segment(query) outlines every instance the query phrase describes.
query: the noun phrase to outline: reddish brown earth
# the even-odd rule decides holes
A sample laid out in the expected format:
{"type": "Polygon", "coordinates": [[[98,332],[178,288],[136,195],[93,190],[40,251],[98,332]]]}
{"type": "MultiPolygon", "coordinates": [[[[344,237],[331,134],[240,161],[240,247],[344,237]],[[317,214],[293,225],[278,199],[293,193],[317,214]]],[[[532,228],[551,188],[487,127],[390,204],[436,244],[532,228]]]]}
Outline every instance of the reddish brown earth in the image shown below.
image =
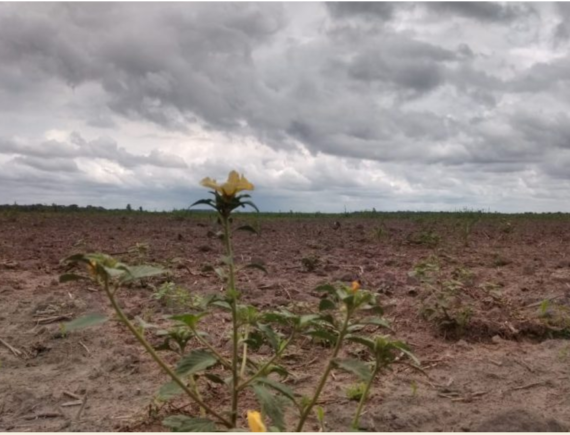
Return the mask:
{"type": "MultiPolygon", "coordinates": [[[[386,219],[384,237],[376,238],[377,219],[342,218],[338,230],[330,219],[261,219],[261,235],[235,234],[235,251],[238,262],[262,261],[268,270],[268,276],[254,270],[240,276],[239,285],[245,300],[257,306],[313,307],[318,299],[312,289],[321,282],[362,280],[363,287],[379,293],[397,337],[409,342],[429,377],[401,365],[377,380],[362,422],[367,429],[377,431],[553,431],[570,428],[570,344],[565,338],[570,327],[570,221],[514,218],[511,223],[484,219],[476,224],[465,248],[459,221],[446,218],[429,225],[442,239],[435,248],[412,242],[428,225],[423,221],[386,219]],[[473,273],[457,292],[457,299],[473,313],[462,331],[435,324],[419,315],[428,302],[429,288],[409,272],[430,257],[439,264],[435,288],[456,274],[459,267],[473,273]],[[314,256],[319,260],[314,271],[306,271],[302,259],[314,256]],[[550,306],[540,303],[549,298],[550,306]]],[[[223,251],[218,241],[207,236],[215,224],[209,217],[185,219],[164,215],[38,215],[29,213],[0,217],[0,226],[0,347],[0,431],[76,431],[161,430],[160,419],[178,405],[156,406],[151,398],[166,378],[117,321],[60,337],[60,323],[94,312],[112,313],[105,296],[93,286],[80,283],[58,284],[58,277],[64,270],[58,261],[74,252],[124,253],[137,243],[148,243],[149,251],[143,261],[168,267],[173,281],[196,294],[222,291],[216,275],[202,272],[203,265],[215,263],[223,251]]],[[[293,373],[286,382],[298,391],[308,393],[314,385],[330,350],[304,341],[290,350],[283,362],[293,373]]],[[[357,403],[346,399],[346,387],[356,381],[340,371],[322,396],[329,431],[346,430],[357,403]]],[[[173,310],[153,298],[151,287],[125,289],[120,298],[127,315],[157,322],[173,310]]],[[[206,325],[215,343],[225,345],[230,324],[218,317],[206,325]]],[[[204,392],[206,398],[220,400],[215,386],[204,392]]],[[[135,254],[119,254],[125,262],[136,261],[135,254]]],[[[306,430],[318,430],[315,421],[309,421],[306,430]]],[[[257,407],[249,397],[245,405],[257,407]]]]}

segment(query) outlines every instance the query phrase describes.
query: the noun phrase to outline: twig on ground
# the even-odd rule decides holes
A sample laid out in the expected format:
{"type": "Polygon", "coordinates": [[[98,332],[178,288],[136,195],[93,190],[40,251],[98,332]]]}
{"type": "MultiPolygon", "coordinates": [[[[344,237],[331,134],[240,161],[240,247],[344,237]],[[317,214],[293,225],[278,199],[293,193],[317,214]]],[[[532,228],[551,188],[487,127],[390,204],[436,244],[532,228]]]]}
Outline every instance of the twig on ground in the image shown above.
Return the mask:
{"type": "Polygon", "coordinates": [[[64,416],[60,413],[52,412],[43,412],[45,413],[41,413],[30,416],[24,417],[24,420],[35,420],[41,418],[57,418],[62,417],[64,416]]]}
{"type": "Polygon", "coordinates": [[[88,347],[81,341],[79,341],[79,343],[86,351],[89,356],[91,353],[88,347]]]}
{"type": "Polygon", "coordinates": [[[79,420],[87,402],[88,397],[86,392],[82,400],[82,403],[81,407],[75,417],[74,420],[77,421],[79,420]]]}
{"type": "Polygon", "coordinates": [[[535,382],[521,386],[512,388],[511,391],[523,390],[535,387],[544,385],[548,382],[546,381],[542,381],[538,382],[535,382]]]}
{"type": "Polygon", "coordinates": [[[36,320],[37,324],[37,325],[41,325],[48,324],[60,321],[67,321],[71,320],[72,316],[69,314],[64,314],[66,315],[61,315],[43,318],[38,319],[36,320]]]}
{"type": "Polygon", "coordinates": [[[79,395],[72,393],[68,391],[63,391],[63,394],[71,398],[78,400],[82,400],[82,399],[79,395]]]}
{"type": "Polygon", "coordinates": [[[7,349],[9,349],[15,356],[19,357],[23,357],[25,354],[23,351],[16,348],[12,346],[4,340],[2,339],[0,339],[0,344],[4,345],[7,349]]]}

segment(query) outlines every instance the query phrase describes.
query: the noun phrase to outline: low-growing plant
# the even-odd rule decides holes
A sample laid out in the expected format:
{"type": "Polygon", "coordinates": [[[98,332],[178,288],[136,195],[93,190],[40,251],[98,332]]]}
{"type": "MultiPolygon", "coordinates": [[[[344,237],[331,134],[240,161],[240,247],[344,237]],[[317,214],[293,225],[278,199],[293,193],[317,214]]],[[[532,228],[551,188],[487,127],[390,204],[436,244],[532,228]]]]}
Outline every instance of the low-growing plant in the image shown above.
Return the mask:
{"type": "Polygon", "coordinates": [[[314,272],[320,264],[320,257],[316,255],[312,254],[302,258],[301,261],[302,269],[306,272],[314,272]]]}
{"type": "Polygon", "coordinates": [[[346,389],[346,397],[350,400],[356,401],[360,401],[363,395],[366,388],[366,383],[362,382],[361,382],[349,385],[346,389]]]}
{"type": "Polygon", "coordinates": [[[408,237],[408,242],[413,243],[411,244],[419,245],[431,248],[435,248],[439,245],[441,241],[441,237],[438,233],[431,229],[423,229],[423,230],[416,232],[411,233],[408,237]]]}
{"type": "Polygon", "coordinates": [[[410,275],[419,279],[422,286],[419,311],[421,316],[431,323],[435,324],[437,328],[446,334],[450,333],[455,336],[459,336],[463,334],[473,315],[473,310],[468,297],[463,292],[464,287],[472,285],[474,276],[468,269],[461,267],[455,268],[451,275],[452,279],[446,279],[441,272],[437,258],[431,257],[415,265],[410,275]]]}
{"type": "Polygon", "coordinates": [[[162,283],[159,287],[151,286],[154,290],[152,296],[155,299],[159,301],[169,308],[179,310],[185,310],[193,308],[198,304],[196,301],[196,295],[192,295],[187,289],[170,281],[162,283]]]}
{"type": "MultiPolygon", "coordinates": [[[[248,390],[256,396],[261,412],[247,410],[247,420],[251,431],[264,431],[268,429],[265,422],[270,421],[269,430],[286,430],[285,414],[287,410],[297,415],[294,431],[302,431],[308,418],[316,410],[319,425],[324,428],[324,409],[315,406],[333,370],[343,370],[356,375],[363,386],[352,424],[352,429],[359,429],[359,420],[376,376],[393,365],[410,357],[415,365],[419,364],[406,344],[387,335],[370,336],[371,332],[389,327],[374,293],[362,289],[356,280],[351,286],[324,284],[314,289],[322,295],[317,308],[301,315],[283,308],[263,310],[244,302],[237,287],[236,274],[247,266],[263,269],[260,265],[236,265],[232,241],[231,214],[238,207],[250,206],[257,210],[247,194],[237,194],[254,187],[243,177],[232,171],[226,183],[220,184],[206,177],[201,184],[211,188],[214,198],[200,200],[192,205],[203,204],[216,210],[222,230],[225,253],[219,273],[225,285],[225,293],[204,296],[198,299],[190,312],[170,316],[171,325],[167,328],[152,325],[139,318],[136,326],[124,313],[118,298],[123,285],[139,279],[148,279],[163,273],[161,269],[145,265],[130,266],[104,254],[81,254],[68,257],[67,263],[85,265],[89,275],[67,274],[61,276],[61,281],[90,279],[100,285],[108,298],[118,318],[171,380],[160,388],[158,396],[163,401],[184,393],[197,407],[200,415],[169,415],[162,423],[174,431],[204,431],[237,430],[241,398],[248,390]],[[306,337],[313,337],[330,344],[331,349],[312,393],[303,397],[278,379],[288,375],[288,370],[280,362],[291,344],[306,337]],[[202,328],[208,317],[216,313],[229,318],[231,327],[229,346],[217,348],[202,328]],[[226,389],[229,407],[224,410],[218,395],[213,404],[206,392],[206,383],[217,384],[226,389]],[[361,347],[368,353],[368,362],[358,359],[343,358],[341,351],[348,342],[361,347]],[[175,353],[180,359],[173,369],[161,355],[162,351],[175,353]],[[144,330],[153,330],[163,343],[153,346],[145,336],[144,330]]],[[[240,227],[235,230],[252,230],[240,227]]]]}
{"type": "Polygon", "coordinates": [[[143,242],[138,242],[132,246],[128,248],[128,253],[133,260],[137,264],[143,263],[147,259],[150,248],[150,244],[143,242]]]}

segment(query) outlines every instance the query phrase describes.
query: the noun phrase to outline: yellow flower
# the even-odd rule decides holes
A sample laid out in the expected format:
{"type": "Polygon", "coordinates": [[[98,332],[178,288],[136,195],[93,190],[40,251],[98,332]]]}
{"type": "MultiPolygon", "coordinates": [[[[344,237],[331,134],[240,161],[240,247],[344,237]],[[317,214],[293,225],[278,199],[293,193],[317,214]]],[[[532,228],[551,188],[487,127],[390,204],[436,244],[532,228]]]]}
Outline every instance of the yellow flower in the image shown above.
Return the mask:
{"type": "Polygon", "coordinates": [[[359,281],[357,280],[356,280],[352,282],[351,289],[353,293],[355,293],[360,289],[361,285],[359,281]]]}
{"type": "Polygon", "coordinates": [[[231,171],[229,174],[228,179],[225,183],[219,184],[214,180],[208,177],[204,178],[201,182],[201,185],[207,187],[211,188],[227,197],[231,197],[235,196],[239,192],[245,190],[254,190],[254,186],[242,175],[241,176],[235,171],[231,171]]]}
{"type": "Polygon", "coordinates": [[[88,271],[92,278],[95,278],[97,275],[97,263],[93,260],[89,260],[89,262],[87,266],[88,267],[88,271]]]}
{"type": "Polygon", "coordinates": [[[247,414],[248,424],[251,432],[267,432],[266,426],[265,425],[262,420],[261,414],[257,411],[248,411],[247,414]]]}

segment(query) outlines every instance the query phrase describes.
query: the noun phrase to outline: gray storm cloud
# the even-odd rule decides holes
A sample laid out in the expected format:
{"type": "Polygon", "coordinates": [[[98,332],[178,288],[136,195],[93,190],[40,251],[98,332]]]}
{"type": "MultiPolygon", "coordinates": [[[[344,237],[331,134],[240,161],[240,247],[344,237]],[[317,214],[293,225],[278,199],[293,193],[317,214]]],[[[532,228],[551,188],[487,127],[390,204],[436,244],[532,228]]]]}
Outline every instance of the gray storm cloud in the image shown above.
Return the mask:
{"type": "MultiPolygon", "coordinates": [[[[570,101],[569,8],[562,4],[476,2],[384,3],[311,3],[1,3],[0,13],[0,163],[11,168],[3,177],[27,195],[31,190],[20,173],[31,179],[46,177],[55,185],[75,177],[85,181],[81,188],[93,193],[97,183],[112,184],[119,190],[146,187],[145,201],[161,186],[174,192],[206,170],[224,172],[231,155],[237,165],[255,170],[268,186],[287,176],[295,190],[311,192],[332,182],[325,165],[303,166],[303,159],[324,159],[329,166],[338,163],[334,185],[347,185],[346,197],[361,196],[363,207],[376,192],[404,205],[457,204],[458,198],[481,205],[504,205],[489,193],[499,184],[514,198],[509,210],[519,208],[556,185],[558,191],[570,192],[565,168],[570,144],[567,110],[570,101]],[[539,188],[515,190],[529,176],[539,188]],[[273,169],[275,159],[292,163],[289,169],[273,169]],[[363,181],[354,185],[349,168],[356,168],[363,181]],[[231,151],[238,148],[250,153],[253,163],[231,151]],[[48,135],[54,130],[66,132],[67,137],[48,135]]],[[[11,201],[9,191],[1,194],[11,201]]]]}

